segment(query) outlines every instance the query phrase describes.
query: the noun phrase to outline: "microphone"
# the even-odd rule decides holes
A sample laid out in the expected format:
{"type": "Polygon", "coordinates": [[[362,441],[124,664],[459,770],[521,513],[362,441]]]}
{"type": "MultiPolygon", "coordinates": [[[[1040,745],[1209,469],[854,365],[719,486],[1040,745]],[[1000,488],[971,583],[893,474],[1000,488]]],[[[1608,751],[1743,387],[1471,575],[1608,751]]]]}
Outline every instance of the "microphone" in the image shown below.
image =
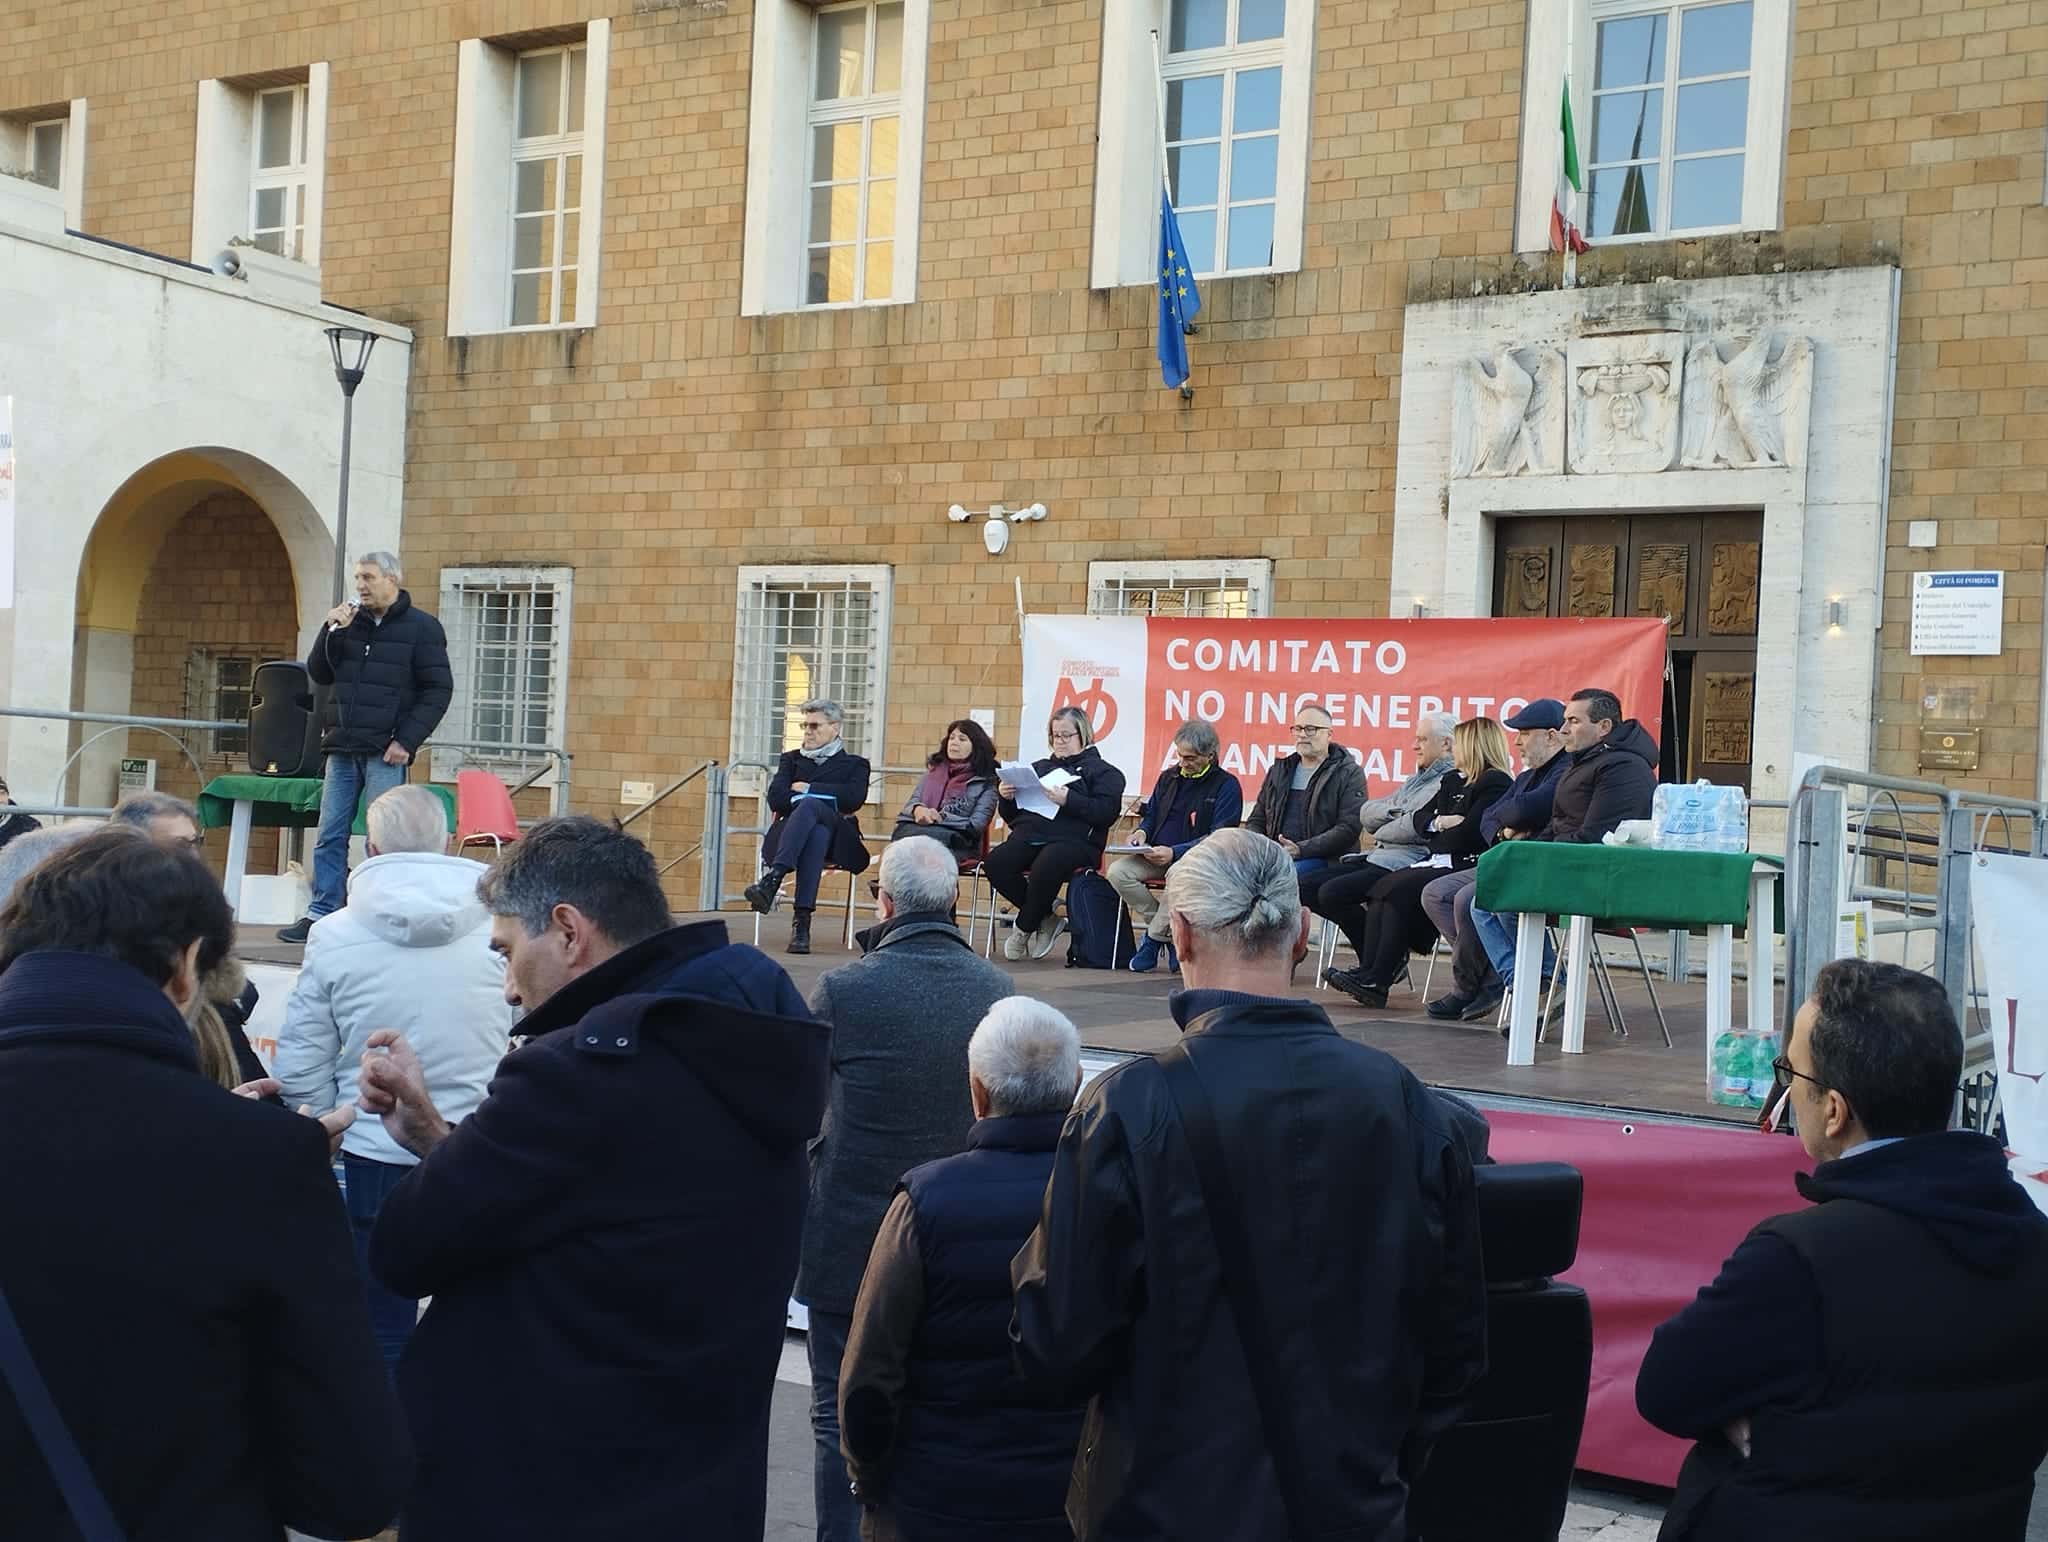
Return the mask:
{"type": "Polygon", "coordinates": [[[352,623],[354,613],[361,607],[355,602],[348,602],[351,614],[348,622],[330,621],[327,630],[331,632],[337,631],[352,623]]]}

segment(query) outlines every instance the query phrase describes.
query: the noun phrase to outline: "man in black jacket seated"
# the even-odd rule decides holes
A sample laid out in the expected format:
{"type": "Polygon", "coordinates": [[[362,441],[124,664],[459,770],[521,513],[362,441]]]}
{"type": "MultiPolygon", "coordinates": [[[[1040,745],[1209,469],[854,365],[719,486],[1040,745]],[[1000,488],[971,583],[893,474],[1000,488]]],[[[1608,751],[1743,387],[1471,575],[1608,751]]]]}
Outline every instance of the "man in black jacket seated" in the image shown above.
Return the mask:
{"type": "MultiPolygon", "coordinates": [[[[228,956],[235,928],[219,883],[189,851],[122,828],[94,830],[50,855],[20,883],[0,919],[0,1239],[0,1284],[35,1364],[120,1533],[134,1539],[276,1542],[286,1526],[323,1537],[366,1537],[396,1515],[412,1463],[403,1420],[370,1331],[326,1133],[318,1122],[228,1091],[201,1075],[189,1015],[199,1007],[200,979],[228,956]]],[[[3,1374],[0,1378],[0,1536],[16,1542],[81,1536],[3,1374]]]]}
{"type": "Polygon", "coordinates": [[[863,1530],[874,1542],[953,1542],[962,1537],[1001,1537],[1007,1542],[1072,1542],[1063,1503],[1082,1424],[1083,1404],[1032,1394],[1015,1379],[1008,1330],[1012,1309],[1009,1262],[1037,1222],[1057,1140],[1081,1079],[1078,1031],[1060,1011],[1031,998],[1013,997],[990,1006],[969,1041],[967,1087],[974,1117],[964,1152],[912,1168],[897,1187],[868,1257],[838,1383],[844,1465],[861,1505],[871,1513],[863,1530]]]}
{"type": "Polygon", "coordinates": [[[1485,1297],[1472,1170],[1465,1148],[1431,1093],[1389,1055],[1341,1037],[1318,1006],[1285,996],[1308,941],[1292,860],[1273,842],[1243,829],[1214,833],[1170,870],[1165,901],[1187,988],[1171,998],[1185,1053],[1212,1106],[1257,1300],[1251,1310],[1272,1341],[1266,1370],[1286,1428],[1265,1430],[1218,1260],[1213,1196],[1203,1196],[1182,1118],[1158,1060],[1140,1056],[1102,1075],[1082,1097],[1061,1136],[1038,1228],[1014,1263],[1016,1362],[1029,1383],[1052,1394],[1092,1398],[1069,1492],[1068,1513],[1082,1542],[1169,1538],[1404,1537],[1407,1486],[1485,1368],[1485,1297]],[[1301,1488],[1283,1491],[1270,1451],[1292,1451],[1301,1488]]]}
{"type": "Polygon", "coordinates": [[[394,1030],[373,1032],[359,1082],[361,1106],[422,1160],[386,1199],[370,1243],[370,1270],[396,1294],[434,1297],[399,1366],[399,1385],[422,1461],[401,1522],[406,1542],[644,1542],[648,1537],[759,1538],[764,1527],[768,1414],[807,1194],[806,1146],[824,1111],[828,1039],[781,968],[753,948],[728,942],[722,921],[673,928],[648,851],[618,829],[579,815],[538,824],[481,880],[478,897],[492,913],[492,946],[506,957],[506,999],[531,1008],[481,1107],[451,1130],[430,1103],[415,1055],[394,1030]]]}
{"type": "Polygon", "coordinates": [[[1686,1460],[1660,1539],[1853,1538],[1860,1542],[2022,1542],[2036,1473],[2048,1451],[2048,1222],[2012,1178],[2001,1145],[1984,1135],[1946,1129],[1962,1062],[1954,1009],[1937,981],[1895,965],[1842,959],[1824,967],[1796,1018],[1771,1101],[1788,1091],[1802,1144],[1819,1165],[1796,1185],[1814,1207],[1761,1222],[1689,1307],[1657,1330],[1637,1378],[1636,1405],[1650,1424],[1697,1443],[1686,1460]]]}
{"type": "Polygon", "coordinates": [[[762,840],[763,874],[742,892],[758,914],[771,913],[783,881],[794,871],[796,880],[791,933],[785,950],[790,954],[809,954],[811,922],[823,872],[828,862],[853,875],[865,871],[870,859],[853,814],[866,802],[871,771],[868,760],[847,750],[842,735],[843,709],[833,700],[815,699],[800,706],[801,747],[783,752],[766,797],[775,818],[762,840]]]}
{"type": "Polygon", "coordinates": [[[436,617],[413,606],[397,557],[386,551],[372,551],[357,559],[353,580],[357,601],[338,604],[323,620],[305,662],[313,683],[330,688],[323,719],[323,785],[314,860],[313,892],[308,915],[277,934],[281,941],[304,944],[314,921],[345,904],[349,841],[359,802],[365,806],[406,779],[406,769],[451,704],[453,683],[445,635],[436,617]]]}

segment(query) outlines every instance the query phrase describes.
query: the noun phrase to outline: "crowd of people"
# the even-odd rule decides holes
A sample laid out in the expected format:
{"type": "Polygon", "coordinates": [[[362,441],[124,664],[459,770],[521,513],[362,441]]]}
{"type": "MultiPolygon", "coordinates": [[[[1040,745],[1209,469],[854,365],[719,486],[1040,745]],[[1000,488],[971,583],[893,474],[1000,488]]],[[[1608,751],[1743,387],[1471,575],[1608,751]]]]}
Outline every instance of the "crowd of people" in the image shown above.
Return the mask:
{"type": "MultiPolygon", "coordinates": [[[[405,1542],[621,1542],[668,1534],[751,1542],[763,1533],[770,1406],[791,1292],[805,1305],[820,1542],[1408,1536],[1408,1503],[1489,1367],[1478,1170],[1492,1160],[1485,1114],[1339,1031],[1294,985],[1317,913],[1345,933],[1359,961],[1328,983],[1376,1005],[1433,935],[1454,941],[1453,1018],[1498,999],[1509,919],[1470,906],[1477,854],[1500,839],[1592,840],[1647,809],[1656,751],[1604,690],[1530,703],[1507,721],[1424,719],[1412,777],[1378,800],[1313,705],[1248,805],[1208,723],[1186,723],[1107,875],[1145,935],[1129,966],[1176,971],[1176,1046],[1084,1079],[1075,1025],[974,948],[955,921],[962,871],[978,862],[1017,911],[1005,959],[1045,957],[1067,883],[1102,866],[1125,790],[1076,709],[1055,712],[1036,779],[1052,813],[1024,806],[979,724],[949,723],[879,860],[873,925],[806,1001],[780,965],[711,918],[676,924],[650,854],[617,826],[577,815],[537,823],[489,866],[452,854],[441,801],[402,779],[434,689],[431,636],[378,553],[318,646],[340,683],[327,769],[336,800],[399,774],[367,803],[367,857],[303,929],[307,948],[267,1070],[243,1031],[255,1002],[192,807],[160,793],[127,799],[106,825],[0,822],[0,1172],[0,1538],[361,1538],[396,1523],[405,1542]]],[[[1896,966],[1843,960],[1824,969],[1776,1067],[1815,1172],[1798,1183],[1812,1207],[1762,1224],[1651,1345],[1635,1390],[1644,1418],[1693,1444],[1663,1536],[1706,1540],[1784,1534],[2020,1539],[2048,1434],[2048,1232],[1987,1137],[1947,1130],[1961,1049],[1941,986],[1896,966]]],[[[857,823],[871,774],[821,699],[767,790],[775,818],[753,908],[771,910],[792,877],[799,953],[825,869],[869,866],[857,823]]]]}

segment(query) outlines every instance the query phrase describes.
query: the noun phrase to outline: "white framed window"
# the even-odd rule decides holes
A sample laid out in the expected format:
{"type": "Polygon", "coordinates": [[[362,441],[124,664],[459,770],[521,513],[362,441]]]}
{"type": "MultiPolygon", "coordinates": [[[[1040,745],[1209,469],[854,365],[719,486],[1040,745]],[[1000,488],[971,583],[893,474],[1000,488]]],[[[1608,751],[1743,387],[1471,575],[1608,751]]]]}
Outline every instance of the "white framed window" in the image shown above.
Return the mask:
{"type": "Polygon", "coordinates": [[[86,101],[79,99],[0,113],[0,169],[60,194],[65,228],[76,230],[81,227],[86,101]]]}
{"type": "Polygon", "coordinates": [[[303,255],[309,175],[308,158],[308,85],[293,84],[255,92],[252,144],[251,199],[248,234],[258,248],[294,261],[303,255]]]}
{"type": "Polygon", "coordinates": [[[232,243],[245,243],[271,255],[317,269],[323,208],[328,65],[316,63],[298,69],[199,82],[197,98],[191,258],[206,265],[232,243]]]}
{"type": "Polygon", "coordinates": [[[1583,181],[1578,221],[1589,242],[1641,241],[1777,228],[1780,222],[1788,105],[1791,0],[1531,0],[1516,246],[1525,251],[1545,248],[1562,153],[1557,110],[1568,74],[1583,181]]]}
{"type": "Polygon", "coordinates": [[[1164,177],[1195,272],[1202,277],[1299,271],[1303,246],[1316,0],[1133,0],[1105,9],[1092,286],[1152,283],[1156,264],[1158,205],[1164,177]],[[1160,33],[1156,65],[1151,32],[1160,33]]]}
{"type": "Polygon", "coordinates": [[[27,130],[28,142],[27,171],[29,179],[53,190],[62,190],[68,118],[53,118],[31,123],[27,130]]]}
{"type": "Polygon", "coordinates": [[[597,321],[610,22],[601,18],[577,27],[504,39],[467,39],[458,48],[448,323],[450,336],[595,325],[597,321]]]}
{"type": "Polygon", "coordinates": [[[746,316],[818,307],[902,303],[914,298],[931,0],[760,0],[755,8],[741,307],[746,316]]]}
{"type": "Polygon", "coordinates": [[[879,764],[883,745],[892,572],[886,565],[849,566],[742,566],[738,572],[731,755],[735,794],[758,795],[781,753],[800,744],[800,704],[809,699],[830,698],[843,707],[842,733],[849,749],[879,764]]]}
{"type": "Polygon", "coordinates": [[[1286,0],[1169,0],[1163,71],[1167,178],[1182,236],[1197,276],[1272,270],[1281,143],[1281,104],[1285,59],[1286,0]]]}
{"type": "Polygon", "coordinates": [[[902,65],[904,0],[858,0],[817,10],[814,22],[814,62],[809,119],[810,157],[805,239],[805,301],[813,306],[885,301],[892,298],[902,65]]]}
{"type": "Polygon", "coordinates": [[[508,320],[510,328],[557,325],[575,316],[584,159],[582,137],[587,76],[587,50],[581,43],[524,52],[518,56],[515,72],[508,320]]]}
{"type": "MultiPolygon", "coordinates": [[[[447,638],[455,692],[437,739],[504,747],[476,749],[434,747],[434,777],[446,781],[465,765],[523,773],[547,761],[541,750],[564,745],[573,571],[570,567],[484,566],[443,569],[440,582],[440,616],[447,638]]],[[[551,785],[550,774],[543,774],[537,785],[551,785]]]]}
{"type": "Polygon", "coordinates": [[[1096,561],[1089,564],[1088,612],[1092,615],[1130,615],[1240,620],[1269,614],[1272,563],[1265,558],[1152,562],[1096,561]]]}

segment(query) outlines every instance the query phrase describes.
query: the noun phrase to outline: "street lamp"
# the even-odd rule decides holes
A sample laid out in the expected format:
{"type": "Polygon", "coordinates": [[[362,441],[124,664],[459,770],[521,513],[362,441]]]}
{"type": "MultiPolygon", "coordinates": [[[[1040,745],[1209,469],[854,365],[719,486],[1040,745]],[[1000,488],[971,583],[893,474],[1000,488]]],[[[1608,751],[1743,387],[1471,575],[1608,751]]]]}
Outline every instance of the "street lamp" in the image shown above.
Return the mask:
{"type": "Polygon", "coordinates": [[[377,338],[375,333],[364,330],[339,326],[326,329],[336,376],[344,396],[344,413],[341,444],[340,479],[335,540],[333,603],[339,605],[344,597],[349,564],[347,530],[353,397],[365,374],[369,358],[377,338]]]}

